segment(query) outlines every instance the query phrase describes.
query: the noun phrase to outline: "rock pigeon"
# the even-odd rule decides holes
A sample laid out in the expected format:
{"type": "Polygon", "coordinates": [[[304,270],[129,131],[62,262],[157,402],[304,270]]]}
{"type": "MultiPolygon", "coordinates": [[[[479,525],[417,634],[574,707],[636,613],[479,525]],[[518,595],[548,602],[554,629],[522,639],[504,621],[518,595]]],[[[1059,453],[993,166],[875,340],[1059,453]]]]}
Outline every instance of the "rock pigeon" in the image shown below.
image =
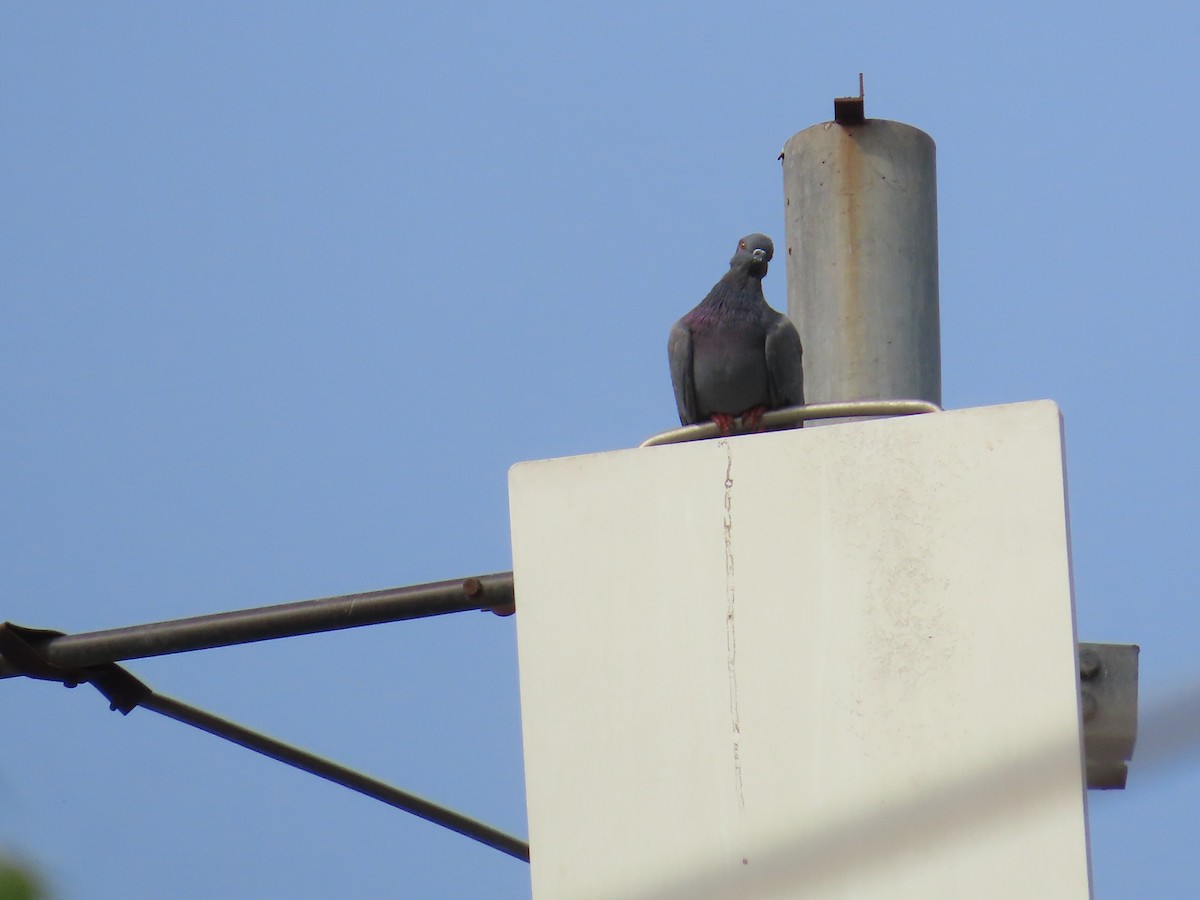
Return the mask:
{"type": "Polygon", "coordinates": [[[761,283],[773,254],[773,242],[763,234],[752,234],[740,239],[728,271],[694,309],[681,318],[671,329],[668,346],[670,368],[680,420],[685,425],[714,421],[722,434],[729,434],[737,418],[745,430],[761,430],[762,415],[769,410],[803,404],[802,346],[798,332],[789,319],[766,304],[761,283]]]}

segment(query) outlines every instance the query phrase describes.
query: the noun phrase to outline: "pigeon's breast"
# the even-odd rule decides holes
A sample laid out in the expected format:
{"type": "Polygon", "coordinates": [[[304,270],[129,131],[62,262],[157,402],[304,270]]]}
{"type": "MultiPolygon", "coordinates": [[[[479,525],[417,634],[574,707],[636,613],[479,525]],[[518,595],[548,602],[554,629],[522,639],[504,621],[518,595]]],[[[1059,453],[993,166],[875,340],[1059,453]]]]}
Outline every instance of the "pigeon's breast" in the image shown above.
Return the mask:
{"type": "Polygon", "coordinates": [[[723,322],[719,328],[693,330],[693,377],[699,417],[703,420],[717,413],[735,416],[755,407],[769,404],[769,395],[764,334],[759,322],[723,322]]]}

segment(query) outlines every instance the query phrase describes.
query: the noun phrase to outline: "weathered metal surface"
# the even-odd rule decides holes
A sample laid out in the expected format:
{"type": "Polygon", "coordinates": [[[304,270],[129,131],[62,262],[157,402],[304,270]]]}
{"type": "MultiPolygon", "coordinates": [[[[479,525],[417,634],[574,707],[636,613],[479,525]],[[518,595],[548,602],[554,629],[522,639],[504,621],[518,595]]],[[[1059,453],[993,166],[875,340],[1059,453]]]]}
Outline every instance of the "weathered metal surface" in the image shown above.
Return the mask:
{"type": "Polygon", "coordinates": [[[935,144],[928,135],[908,124],[868,118],[857,126],[826,122],[797,133],[786,143],[783,155],[789,312],[803,339],[806,398],[810,404],[862,400],[921,399],[941,406],[935,144]]]}
{"type": "Polygon", "coordinates": [[[1079,643],[1079,658],[1081,704],[1088,787],[1092,789],[1122,789],[1126,786],[1128,763],[1132,758],[1137,733],[1138,659],[1139,649],[1136,645],[1079,643]]]}

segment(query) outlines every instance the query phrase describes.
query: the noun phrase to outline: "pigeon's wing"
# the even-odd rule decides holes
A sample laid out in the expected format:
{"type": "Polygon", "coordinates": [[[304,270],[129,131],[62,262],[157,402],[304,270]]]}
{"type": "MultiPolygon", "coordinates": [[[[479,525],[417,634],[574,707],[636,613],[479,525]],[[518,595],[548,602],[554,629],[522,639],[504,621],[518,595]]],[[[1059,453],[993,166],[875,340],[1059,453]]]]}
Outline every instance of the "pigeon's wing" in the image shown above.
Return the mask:
{"type": "Polygon", "coordinates": [[[693,376],[693,363],[692,340],[690,327],[681,319],[671,329],[668,345],[668,352],[671,375],[679,416],[683,425],[692,424],[698,420],[698,407],[693,376]]]}
{"type": "Polygon", "coordinates": [[[770,405],[771,409],[804,404],[804,393],[801,340],[793,323],[785,316],[773,310],[774,318],[768,325],[765,344],[765,351],[768,374],[770,405]]]}

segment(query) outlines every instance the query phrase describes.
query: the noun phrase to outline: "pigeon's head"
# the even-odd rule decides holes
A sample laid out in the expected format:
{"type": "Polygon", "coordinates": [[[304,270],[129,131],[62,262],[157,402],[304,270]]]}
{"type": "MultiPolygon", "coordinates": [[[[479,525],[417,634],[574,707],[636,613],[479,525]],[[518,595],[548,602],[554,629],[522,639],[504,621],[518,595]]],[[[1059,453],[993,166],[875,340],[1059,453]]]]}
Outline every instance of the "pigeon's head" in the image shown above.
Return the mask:
{"type": "Polygon", "coordinates": [[[737,249],[730,262],[731,268],[742,267],[759,278],[766,274],[769,261],[773,258],[774,249],[772,240],[764,234],[754,233],[744,237],[739,241],[737,249]]]}

